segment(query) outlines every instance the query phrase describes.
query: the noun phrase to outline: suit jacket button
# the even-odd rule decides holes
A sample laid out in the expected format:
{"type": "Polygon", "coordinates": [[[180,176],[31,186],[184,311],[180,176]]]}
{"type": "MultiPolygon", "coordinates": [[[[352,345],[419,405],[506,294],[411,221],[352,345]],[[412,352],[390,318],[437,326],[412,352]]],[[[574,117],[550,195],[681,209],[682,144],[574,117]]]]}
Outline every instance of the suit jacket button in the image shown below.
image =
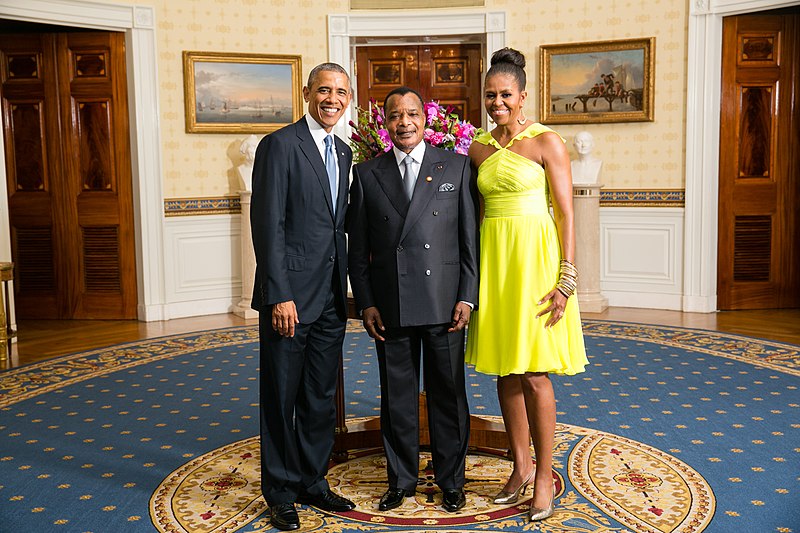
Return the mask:
{"type": "Polygon", "coordinates": [[[334,256],[330,256],[329,259],[330,262],[334,262],[335,261],[335,257],[334,256]]]}
{"type": "Polygon", "coordinates": [[[430,249],[430,244],[426,243],[424,245],[425,250],[426,249],[430,249]]]}
{"type": "Polygon", "coordinates": [[[425,272],[426,276],[430,276],[431,274],[431,270],[426,270],[425,272]]]}
{"type": "Polygon", "coordinates": [[[438,213],[440,212],[436,211],[433,211],[433,216],[438,216],[438,213]]]}
{"type": "Polygon", "coordinates": [[[404,246],[398,246],[397,248],[397,252],[402,252],[404,248],[402,247],[404,246]]]}
{"type": "Polygon", "coordinates": [[[384,216],[383,219],[384,221],[388,221],[389,219],[389,217],[388,216],[384,216]]]}

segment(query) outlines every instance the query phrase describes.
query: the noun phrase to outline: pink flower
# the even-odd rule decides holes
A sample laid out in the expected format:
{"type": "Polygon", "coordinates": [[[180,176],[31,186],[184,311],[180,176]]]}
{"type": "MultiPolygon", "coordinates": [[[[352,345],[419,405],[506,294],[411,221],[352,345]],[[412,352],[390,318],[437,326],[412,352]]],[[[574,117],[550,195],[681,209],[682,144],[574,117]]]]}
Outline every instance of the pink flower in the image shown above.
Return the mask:
{"type": "Polygon", "coordinates": [[[392,142],[388,132],[389,131],[384,128],[380,128],[377,132],[381,141],[390,147],[392,146],[392,142]]]}
{"type": "MultiPolygon", "coordinates": [[[[443,107],[436,102],[431,101],[424,104],[424,111],[426,115],[426,128],[424,132],[424,139],[432,145],[466,155],[475,132],[475,127],[465,121],[460,121],[453,111],[453,106],[443,107]]],[[[351,143],[355,163],[366,161],[392,149],[392,142],[387,130],[384,126],[385,120],[383,110],[372,98],[368,109],[357,108],[356,120],[349,123],[353,130],[351,134],[351,143]]]]}

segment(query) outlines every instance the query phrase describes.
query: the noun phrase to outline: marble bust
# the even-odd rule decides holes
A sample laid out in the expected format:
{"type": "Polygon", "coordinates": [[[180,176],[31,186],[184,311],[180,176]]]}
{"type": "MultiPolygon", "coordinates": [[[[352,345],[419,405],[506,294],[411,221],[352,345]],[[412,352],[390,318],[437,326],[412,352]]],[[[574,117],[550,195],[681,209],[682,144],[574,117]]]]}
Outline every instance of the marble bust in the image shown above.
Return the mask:
{"type": "Polygon", "coordinates": [[[244,161],[237,168],[243,186],[243,190],[252,191],[252,176],[255,154],[259,141],[256,135],[252,134],[245,138],[242,142],[239,149],[240,153],[244,155],[244,161]]]}
{"type": "Polygon", "coordinates": [[[602,164],[601,160],[594,157],[591,153],[594,147],[594,140],[592,134],[587,131],[580,131],[574,137],[573,145],[578,155],[577,159],[571,161],[571,171],[574,184],[594,184],[598,183],[602,164]]]}

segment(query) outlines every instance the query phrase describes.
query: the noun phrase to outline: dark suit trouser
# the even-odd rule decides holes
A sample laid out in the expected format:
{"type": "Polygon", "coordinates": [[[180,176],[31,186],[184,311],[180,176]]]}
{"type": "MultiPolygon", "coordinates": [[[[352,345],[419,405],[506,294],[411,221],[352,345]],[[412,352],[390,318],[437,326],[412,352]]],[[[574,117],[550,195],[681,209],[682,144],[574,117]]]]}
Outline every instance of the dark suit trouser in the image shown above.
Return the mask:
{"type": "Polygon", "coordinates": [[[464,332],[448,333],[449,324],[399,328],[387,328],[384,342],[376,342],[381,382],[381,428],[387,462],[388,483],[390,487],[412,490],[417,486],[419,463],[419,414],[418,403],[421,347],[424,373],[433,464],[436,482],[442,490],[463,488],[465,464],[469,434],[469,413],[465,385],[464,346],[464,332]]]}
{"type": "Polygon", "coordinates": [[[319,319],[313,323],[296,325],[294,338],[283,338],[272,329],[270,311],[261,311],[259,318],[260,342],[260,405],[262,492],[269,505],[294,502],[299,494],[318,495],[329,488],[325,476],[334,443],[335,419],[335,395],[340,357],[346,326],[342,305],[336,306],[332,294],[319,319]]]}

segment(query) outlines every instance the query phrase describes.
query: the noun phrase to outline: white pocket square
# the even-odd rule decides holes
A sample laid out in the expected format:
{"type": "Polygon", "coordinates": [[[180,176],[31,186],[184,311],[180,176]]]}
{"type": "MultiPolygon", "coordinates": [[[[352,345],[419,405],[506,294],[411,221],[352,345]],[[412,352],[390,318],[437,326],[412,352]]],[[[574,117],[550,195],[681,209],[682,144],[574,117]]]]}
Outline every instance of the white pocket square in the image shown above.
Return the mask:
{"type": "Polygon", "coordinates": [[[444,183],[439,186],[438,191],[443,192],[448,192],[453,191],[455,190],[455,186],[451,183],[444,183]]]}

